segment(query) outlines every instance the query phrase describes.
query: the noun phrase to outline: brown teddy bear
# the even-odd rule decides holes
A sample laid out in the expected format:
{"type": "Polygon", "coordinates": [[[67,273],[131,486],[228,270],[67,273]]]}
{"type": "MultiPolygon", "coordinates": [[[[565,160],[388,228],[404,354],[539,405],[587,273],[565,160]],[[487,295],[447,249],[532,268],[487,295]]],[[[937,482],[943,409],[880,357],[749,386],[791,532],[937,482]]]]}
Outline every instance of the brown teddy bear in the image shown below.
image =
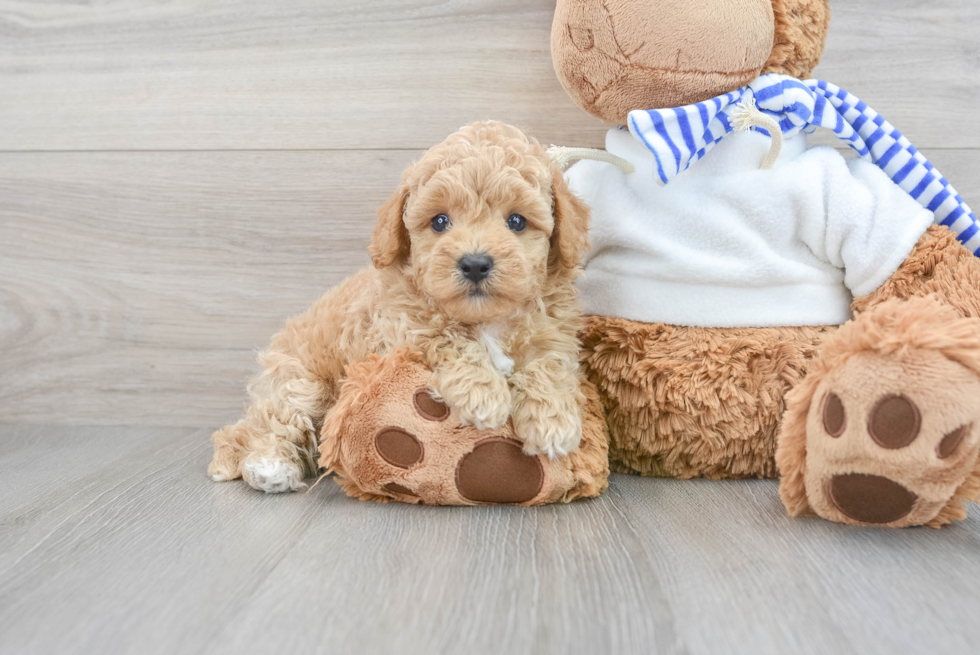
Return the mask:
{"type": "Polygon", "coordinates": [[[945,179],[894,128],[854,96],[826,82],[806,80],[822,54],[830,16],[826,0],[558,0],[552,35],[552,54],[558,77],[576,103],[593,115],[621,127],[609,131],[602,161],[580,161],[567,171],[570,187],[593,208],[592,247],[579,283],[589,318],[583,335],[585,367],[607,410],[612,470],[652,476],[724,478],[781,477],[780,494],[791,516],[815,513],[834,522],[891,526],[940,525],[966,517],[964,502],[980,494],[980,262],[974,254],[980,244],[976,219],[945,179]],[[830,128],[861,155],[848,160],[831,148],[806,146],[806,133],[816,127],[830,128]]]}
{"type": "Polygon", "coordinates": [[[608,475],[607,437],[601,404],[591,383],[582,382],[585,404],[580,448],[559,459],[525,455],[510,423],[500,430],[481,430],[461,423],[458,413],[430,395],[430,372],[424,365],[420,354],[402,350],[348,368],[348,374],[337,403],[327,415],[321,433],[319,465],[337,476],[336,480],[350,496],[366,500],[442,505],[511,504],[530,506],[597,496],[606,488],[608,475]]]}

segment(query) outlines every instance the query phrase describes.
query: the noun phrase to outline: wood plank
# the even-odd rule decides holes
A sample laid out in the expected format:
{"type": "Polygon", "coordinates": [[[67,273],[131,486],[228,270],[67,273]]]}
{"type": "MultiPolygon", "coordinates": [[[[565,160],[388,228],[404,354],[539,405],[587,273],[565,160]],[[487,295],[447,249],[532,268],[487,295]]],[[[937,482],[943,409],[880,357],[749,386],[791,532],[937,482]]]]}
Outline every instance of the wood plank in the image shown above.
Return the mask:
{"type": "MultiPolygon", "coordinates": [[[[256,370],[255,355],[288,316],[299,312],[331,286],[368,263],[365,250],[377,208],[395,188],[401,170],[417,153],[413,151],[347,152],[53,153],[7,153],[0,157],[0,331],[0,423],[216,425],[233,419],[242,409],[245,380],[256,370]]],[[[975,150],[926,151],[967,200],[980,207],[980,157],[975,150]]]]}
{"type": "MultiPolygon", "coordinates": [[[[39,150],[424,148],[470,120],[496,118],[525,126],[545,142],[599,147],[606,127],[576,107],[561,89],[552,67],[548,42],[555,3],[545,0],[391,0],[357,4],[342,0],[302,0],[284,5],[252,0],[202,4],[185,2],[151,3],[135,0],[79,5],[0,0],[0,150],[39,150]]],[[[980,147],[980,66],[976,66],[975,37],[980,31],[980,16],[974,0],[851,0],[833,3],[834,18],[827,50],[817,74],[856,93],[902,129],[919,148],[980,147]]]]}
{"type": "Polygon", "coordinates": [[[0,428],[0,471],[19,471],[28,463],[32,474],[0,478],[0,652],[24,654],[61,652],[140,653],[237,652],[564,653],[574,652],[671,653],[974,653],[980,641],[975,581],[980,575],[980,514],[944,530],[855,529],[819,520],[786,518],[772,481],[682,481],[613,476],[610,491],[595,501],[533,509],[504,507],[446,508],[365,504],[346,498],[329,479],[308,493],[268,497],[238,483],[214,484],[203,474],[209,454],[206,431],[175,428],[4,428],[0,428]]]}

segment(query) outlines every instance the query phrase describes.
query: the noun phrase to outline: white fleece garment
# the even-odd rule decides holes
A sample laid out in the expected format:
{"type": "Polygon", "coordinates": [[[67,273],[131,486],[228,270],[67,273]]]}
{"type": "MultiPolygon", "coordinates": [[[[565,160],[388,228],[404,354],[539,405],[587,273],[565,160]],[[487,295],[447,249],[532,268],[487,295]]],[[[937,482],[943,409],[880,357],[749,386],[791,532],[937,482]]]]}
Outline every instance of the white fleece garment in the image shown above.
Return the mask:
{"type": "Polygon", "coordinates": [[[653,155],[626,130],[612,129],[607,135],[606,150],[631,162],[637,171],[628,175],[606,162],[580,161],[566,172],[571,189],[592,208],[591,245],[579,283],[586,312],[648,322],[707,327],[756,327],[842,324],[849,319],[851,298],[875,291],[901,264],[933,220],[933,213],[923,208],[871,162],[846,159],[834,149],[820,146],[808,149],[803,133],[786,140],[779,158],[771,171],[757,169],[771,145],[768,136],[753,132],[728,136],[699,162],[664,186],[656,179],[653,155]]]}

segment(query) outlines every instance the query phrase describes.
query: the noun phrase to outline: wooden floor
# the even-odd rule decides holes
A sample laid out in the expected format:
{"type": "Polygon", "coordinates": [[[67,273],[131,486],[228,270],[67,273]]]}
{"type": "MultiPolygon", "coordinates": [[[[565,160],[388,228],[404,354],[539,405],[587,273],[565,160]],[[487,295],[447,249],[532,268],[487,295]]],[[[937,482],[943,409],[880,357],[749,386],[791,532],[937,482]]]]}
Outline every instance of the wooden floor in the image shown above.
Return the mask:
{"type": "MultiPolygon", "coordinates": [[[[574,106],[555,79],[548,50],[554,0],[293,0],[56,2],[0,0],[0,654],[289,652],[374,653],[977,653],[980,645],[980,507],[965,522],[945,530],[855,530],[819,521],[786,519],[772,482],[725,483],[614,478],[608,494],[593,502],[541,509],[374,506],[347,500],[330,480],[307,493],[275,498],[207,479],[208,433],[239,414],[256,352],[284,320],[368,261],[364,252],[377,208],[395,188],[400,171],[422,150],[469,121],[494,117],[523,126],[545,143],[601,147],[606,126],[574,106]]],[[[817,75],[852,91],[898,126],[976,208],[980,208],[980,7],[975,0],[834,0],[830,39],[817,75]]]]}
{"type": "Polygon", "coordinates": [[[980,577],[980,521],[975,510],[969,521],[943,530],[856,530],[823,521],[786,518],[772,481],[724,482],[654,480],[615,475],[608,493],[594,501],[535,509],[505,507],[449,508],[365,504],[348,498],[328,479],[308,493],[274,496],[257,493],[239,482],[215,484],[203,474],[209,455],[206,429],[129,427],[74,428],[6,427],[0,435],[0,653],[309,653],[665,653],[714,654],[730,652],[787,654],[976,653],[980,647],[977,588],[980,577]]]}

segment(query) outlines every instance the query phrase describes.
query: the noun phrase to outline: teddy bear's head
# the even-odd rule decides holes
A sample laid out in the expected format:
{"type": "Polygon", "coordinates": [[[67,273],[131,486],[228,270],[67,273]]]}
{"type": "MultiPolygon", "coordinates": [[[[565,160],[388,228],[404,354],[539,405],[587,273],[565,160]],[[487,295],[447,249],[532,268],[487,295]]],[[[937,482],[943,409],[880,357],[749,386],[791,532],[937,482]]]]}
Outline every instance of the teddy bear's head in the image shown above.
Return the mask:
{"type": "Polygon", "coordinates": [[[572,98],[589,113],[611,123],[625,124],[629,110],[665,108],[700,102],[741,87],[763,73],[779,73],[802,78],[809,77],[823,51],[830,15],[828,0],[558,0],[551,38],[553,60],[560,82],[572,98]]]}

